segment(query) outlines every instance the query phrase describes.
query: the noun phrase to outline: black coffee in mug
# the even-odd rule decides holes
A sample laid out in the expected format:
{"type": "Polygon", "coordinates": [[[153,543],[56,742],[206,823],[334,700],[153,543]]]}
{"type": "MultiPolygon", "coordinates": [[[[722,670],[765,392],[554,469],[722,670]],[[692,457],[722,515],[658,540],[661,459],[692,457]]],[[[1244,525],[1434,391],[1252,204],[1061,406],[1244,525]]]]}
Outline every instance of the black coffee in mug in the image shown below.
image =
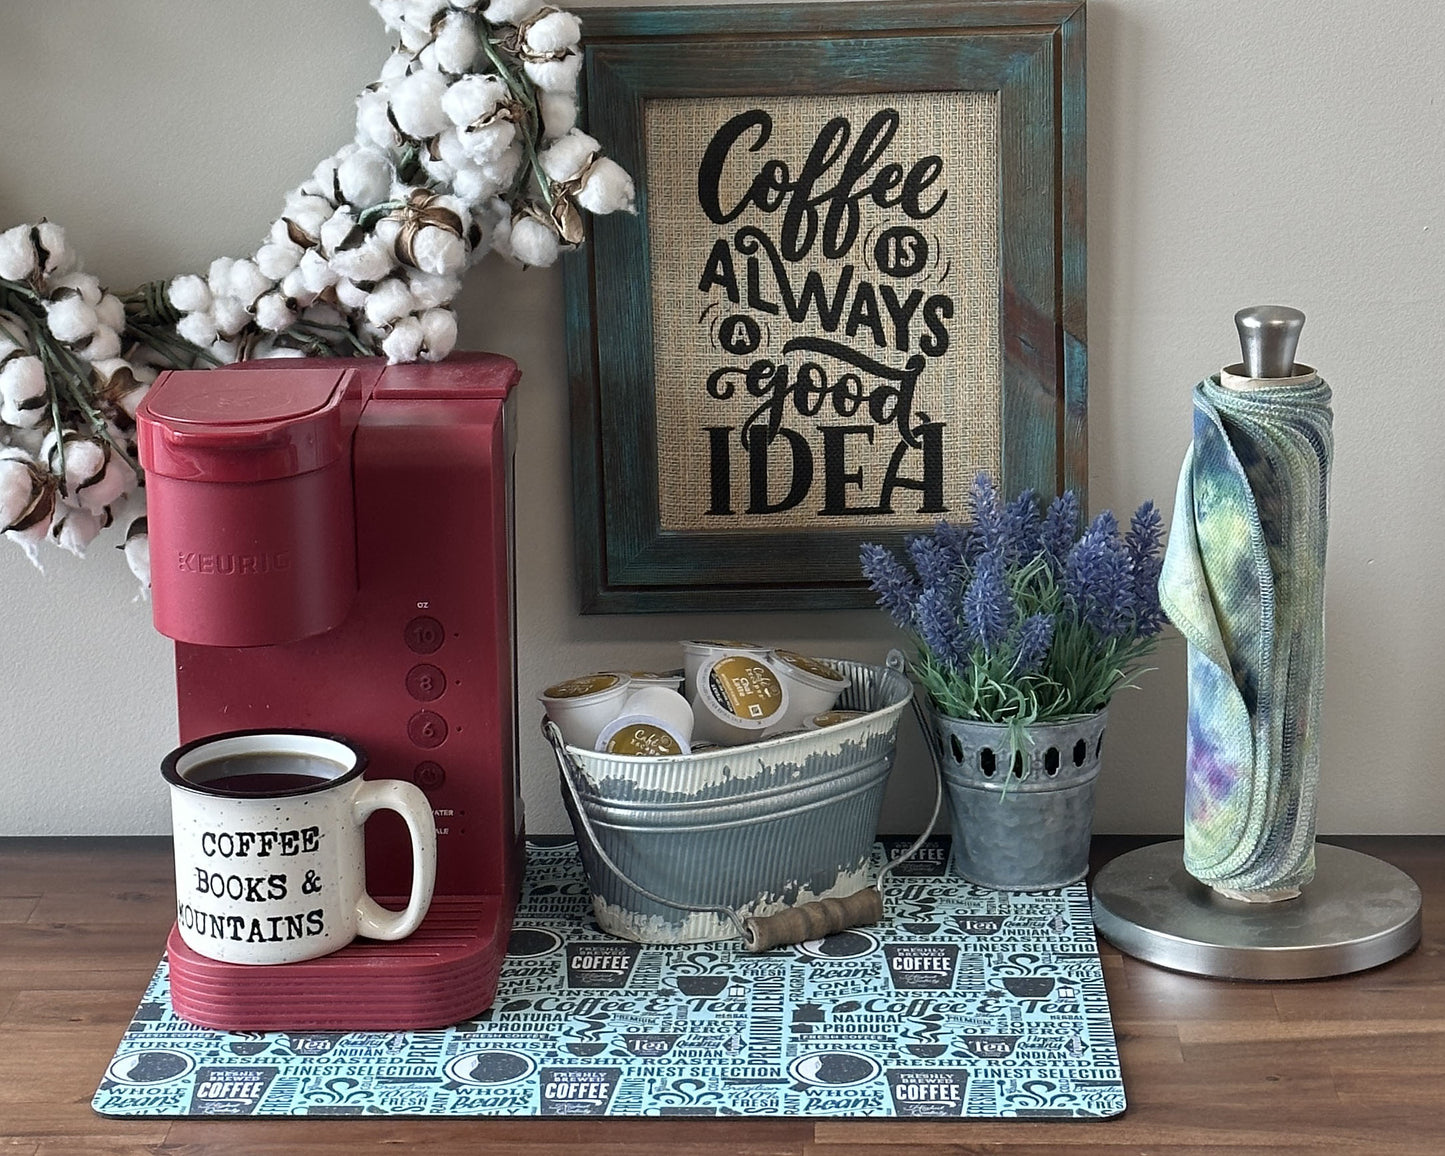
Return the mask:
{"type": "Polygon", "coordinates": [[[199,763],[183,772],[186,782],[210,792],[233,797],[261,797],[304,792],[327,786],[346,773],[347,768],[336,762],[310,753],[280,750],[254,750],[223,755],[199,763]]]}

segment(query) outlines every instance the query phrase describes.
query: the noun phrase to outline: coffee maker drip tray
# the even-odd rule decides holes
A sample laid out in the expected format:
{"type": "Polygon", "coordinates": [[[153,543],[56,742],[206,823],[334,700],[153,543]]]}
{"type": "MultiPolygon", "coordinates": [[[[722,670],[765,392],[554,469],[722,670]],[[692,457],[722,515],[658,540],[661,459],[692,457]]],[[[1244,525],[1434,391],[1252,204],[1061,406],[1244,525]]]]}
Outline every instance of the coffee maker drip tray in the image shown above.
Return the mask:
{"type": "Polygon", "coordinates": [[[421,927],[411,936],[395,943],[360,939],[329,955],[308,961],[270,966],[226,964],[201,956],[187,947],[173,927],[167,945],[173,1006],[178,1015],[197,1026],[226,1031],[319,1030],[342,1031],[389,1031],[437,1028],[473,1017],[492,1004],[510,930],[513,906],[494,895],[436,895],[421,927]]]}

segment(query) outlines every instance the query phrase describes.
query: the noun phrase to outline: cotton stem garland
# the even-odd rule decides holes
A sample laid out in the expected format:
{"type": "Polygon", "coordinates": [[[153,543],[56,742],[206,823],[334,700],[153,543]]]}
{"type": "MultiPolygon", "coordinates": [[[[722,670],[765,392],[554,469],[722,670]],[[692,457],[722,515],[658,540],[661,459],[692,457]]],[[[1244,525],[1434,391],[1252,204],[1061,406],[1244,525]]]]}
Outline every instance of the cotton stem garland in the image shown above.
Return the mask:
{"type": "Polygon", "coordinates": [[[581,28],[576,16],[533,0],[370,0],[398,41],[379,76],[358,98],[355,139],[318,165],[308,179],[286,196],[282,212],[252,256],[216,258],[204,275],[186,274],[116,295],[81,268],[60,227],[46,220],[0,231],[0,528],[36,563],[46,540],[80,557],[106,526],[125,519],[125,557],[144,588],[150,584],[141,477],[134,445],[135,410],[161,368],[207,368],[253,357],[384,356],[392,363],[443,359],[457,341],[454,301],[467,270],[491,250],[522,266],[546,266],[583,240],[583,215],[633,210],[632,179],[576,126],[581,28]]]}

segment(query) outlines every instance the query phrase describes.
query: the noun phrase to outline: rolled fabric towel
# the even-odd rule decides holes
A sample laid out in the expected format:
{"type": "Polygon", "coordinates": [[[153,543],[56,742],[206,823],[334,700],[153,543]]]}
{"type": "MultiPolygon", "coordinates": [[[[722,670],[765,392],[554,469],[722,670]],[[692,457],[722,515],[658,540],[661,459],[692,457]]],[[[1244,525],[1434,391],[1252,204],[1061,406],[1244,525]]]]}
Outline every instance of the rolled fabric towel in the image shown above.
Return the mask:
{"type": "Polygon", "coordinates": [[[1226,371],[1200,382],[1194,389],[1194,439],[1184,461],[1160,584],[1161,604],[1188,642],[1189,699],[1184,838],[1184,865],[1193,876],[1230,898],[1265,902],[1292,897],[1313,878],[1320,719],[1324,678],[1323,597],[1332,439],[1331,392],[1324,380],[1300,365],[1292,378],[1246,378],[1226,371]]]}

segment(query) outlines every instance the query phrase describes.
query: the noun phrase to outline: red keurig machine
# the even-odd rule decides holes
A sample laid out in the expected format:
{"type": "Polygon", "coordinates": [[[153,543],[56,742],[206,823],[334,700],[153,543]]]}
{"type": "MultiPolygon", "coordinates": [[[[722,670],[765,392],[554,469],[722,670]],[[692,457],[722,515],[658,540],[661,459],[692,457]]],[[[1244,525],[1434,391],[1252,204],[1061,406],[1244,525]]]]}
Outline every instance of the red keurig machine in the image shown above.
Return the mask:
{"type": "MultiPolygon", "coordinates": [[[[516,750],[511,391],[519,376],[514,362],[500,356],[467,353],[437,364],[388,366],[379,360],[263,360],[210,371],[171,371],[158,378],[137,414],[141,460],[146,472],[155,625],[175,641],[180,741],[225,731],[275,727],[322,729],[348,736],[367,750],[370,778],[401,778],[419,784],[432,802],[439,840],[435,898],[420,930],[395,944],[361,940],[318,960],[267,967],[223,964],[190,952],[173,929],[168,944],[171,996],[177,1014],[201,1026],[227,1030],[399,1030],[442,1026],[474,1016],[491,1004],[520,884],[523,833],[516,750]]],[[[367,886],[372,895],[403,898],[411,876],[405,826],[392,814],[378,814],[367,825],[367,886]]]]}

